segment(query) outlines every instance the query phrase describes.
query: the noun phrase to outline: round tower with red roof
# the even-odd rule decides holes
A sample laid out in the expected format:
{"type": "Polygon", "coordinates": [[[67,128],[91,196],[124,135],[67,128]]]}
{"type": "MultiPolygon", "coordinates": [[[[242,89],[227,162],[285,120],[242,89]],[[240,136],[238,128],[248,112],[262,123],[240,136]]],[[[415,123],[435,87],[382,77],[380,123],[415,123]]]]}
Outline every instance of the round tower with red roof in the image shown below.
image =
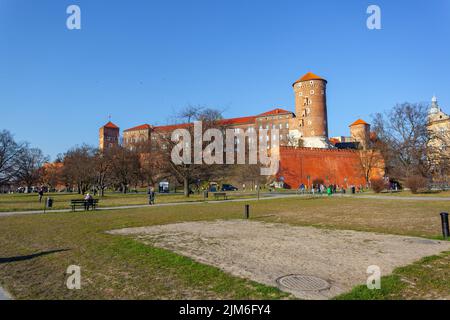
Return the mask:
{"type": "Polygon", "coordinates": [[[326,96],[326,90],[327,82],[328,81],[313,73],[309,72],[296,81],[293,85],[295,95],[296,113],[297,121],[296,125],[299,136],[307,147],[328,148],[330,145],[328,141],[327,101],[326,96]]]}

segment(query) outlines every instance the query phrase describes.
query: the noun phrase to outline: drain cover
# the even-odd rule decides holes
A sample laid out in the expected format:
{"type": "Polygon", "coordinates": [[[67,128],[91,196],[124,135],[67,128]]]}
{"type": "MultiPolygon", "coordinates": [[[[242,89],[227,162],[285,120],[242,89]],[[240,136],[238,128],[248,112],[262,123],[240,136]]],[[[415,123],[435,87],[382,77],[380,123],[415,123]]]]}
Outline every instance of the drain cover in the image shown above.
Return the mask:
{"type": "Polygon", "coordinates": [[[288,289],[294,290],[305,291],[318,291],[325,290],[330,288],[330,284],[325,280],[317,277],[304,275],[289,275],[277,279],[277,283],[282,286],[288,289]]]}

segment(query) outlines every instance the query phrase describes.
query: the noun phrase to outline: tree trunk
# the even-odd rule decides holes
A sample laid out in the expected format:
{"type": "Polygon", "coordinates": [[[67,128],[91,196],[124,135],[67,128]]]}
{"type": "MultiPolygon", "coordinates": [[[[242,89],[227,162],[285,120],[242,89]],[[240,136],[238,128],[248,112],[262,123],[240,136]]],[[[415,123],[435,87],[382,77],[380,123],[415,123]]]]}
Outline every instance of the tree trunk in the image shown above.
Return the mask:
{"type": "Polygon", "coordinates": [[[184,188],[184,195],[185,197],[189,197],[190,196],[189,191],[189,183],[188,178],[184,178],[183,180],[184,188]]]}

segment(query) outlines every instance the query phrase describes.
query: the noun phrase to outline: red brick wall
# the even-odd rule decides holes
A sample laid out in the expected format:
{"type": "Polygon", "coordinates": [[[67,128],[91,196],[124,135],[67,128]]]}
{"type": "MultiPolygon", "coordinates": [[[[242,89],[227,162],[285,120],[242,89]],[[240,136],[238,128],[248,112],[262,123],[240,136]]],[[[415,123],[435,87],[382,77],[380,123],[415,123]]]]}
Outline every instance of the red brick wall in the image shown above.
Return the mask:
{"type": "MultiPolygon", "coordinates": [[[[278,178],[283,177],[285,182],[290,188],[294,189],[298,188],[301,183],[308,185],[308,175],[310,177],[309,184],[312,184],[313,180],[319,178],[323,179],[326,184],[333,184],[342,185],[346,187],[352,185],[365,185],[366,183],[362,169],[361,169],[359,152],[354,150],[337,150],[301,148],[280,147],[280,169],[278,174],[278,178]]],[[[377,169],[373,171],[372,178],[384,176],[384,170],[377,169]]]]}

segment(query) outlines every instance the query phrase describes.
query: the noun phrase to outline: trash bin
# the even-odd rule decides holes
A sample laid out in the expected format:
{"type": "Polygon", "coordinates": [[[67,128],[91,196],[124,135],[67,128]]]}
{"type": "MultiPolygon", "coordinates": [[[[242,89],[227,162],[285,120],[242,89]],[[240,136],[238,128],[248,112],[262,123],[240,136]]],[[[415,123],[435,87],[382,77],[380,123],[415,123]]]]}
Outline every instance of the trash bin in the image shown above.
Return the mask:
{"type": "Polygon", "coordinates": [[[209,192],[208,191],[204,191],[204,197],[205,199],[209,197],[209,192]]]}
{"type": "Polygon", "coordinates": [[[449,217],[449,214],[445,212],[444,212],[440,214],[441,218],[442,228],[443,238],[446,239],[450,237],[449,217]]]}
{"type": "Polygon", "coordinates": [[[356,192],[356,189],[353,185],[351,188],[352,195],[353,194],[357,193],[356,192]]]}
{"type": "Polygon", "coordinates": [[[53,199],[50,197],[48,197],[46,203],[46,207],[48,208],[52,208],[53,204],[53,199]]]}

